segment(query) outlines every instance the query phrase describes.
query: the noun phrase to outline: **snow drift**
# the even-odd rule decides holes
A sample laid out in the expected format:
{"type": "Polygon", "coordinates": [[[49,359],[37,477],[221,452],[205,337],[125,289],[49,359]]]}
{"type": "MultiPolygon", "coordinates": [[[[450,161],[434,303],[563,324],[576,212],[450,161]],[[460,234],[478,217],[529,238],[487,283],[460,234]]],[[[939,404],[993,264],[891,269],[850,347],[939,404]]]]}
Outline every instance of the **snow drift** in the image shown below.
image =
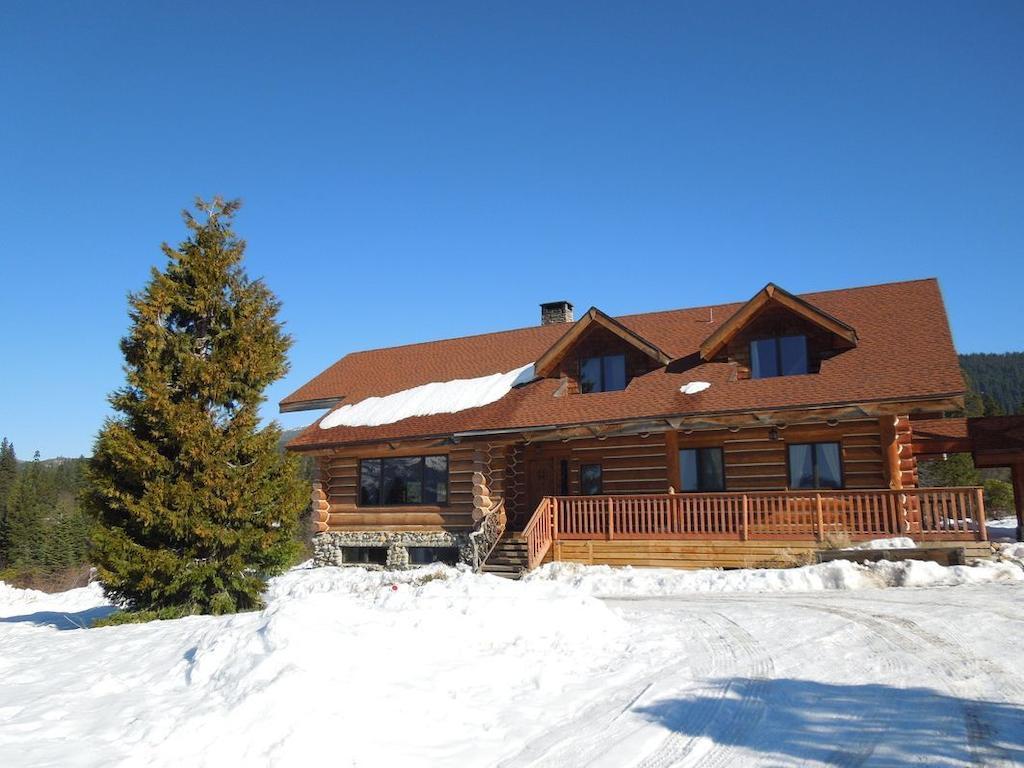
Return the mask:
{"type": "Polygon", "coordinates": [[[787,569],[700,570],[690,571],[670,569],[594,566],[563,562],[547,564],[525,576],[526,582],[547,581],[559,583],[588,594],[605,597],[635,596],[640,597],[675,596],[693,593],[760,592],[811,592],[829,590],[854,590],[902,587],[950,586],[996,582],[1024,582],[1024,570],[1014,564],[984,562],[974,566],[944,566],[928,561],[887,561],[859,564],[843,560],[787,569]]]}

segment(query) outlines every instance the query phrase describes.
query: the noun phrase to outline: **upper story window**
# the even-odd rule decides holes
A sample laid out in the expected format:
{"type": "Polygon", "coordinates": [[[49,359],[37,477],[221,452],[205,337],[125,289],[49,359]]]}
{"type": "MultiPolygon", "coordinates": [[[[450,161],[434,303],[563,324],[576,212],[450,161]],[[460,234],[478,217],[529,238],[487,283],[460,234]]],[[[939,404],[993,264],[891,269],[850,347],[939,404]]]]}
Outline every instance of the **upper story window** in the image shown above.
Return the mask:
{"type": "Polygon", "coordinates": [[[615,391],[626,389],[626,362],[624,353],[610,355],[582,358],[580,365],[580,392],[584,394],[589,393],[615,391]]]}
{"type": "Polygon", "coordinates": [[[843,483],[840,443],[836,442],[793,444],[788,445],[788,461],[789,489],[842,489],[843,483]]]}
{"type": "Polygon", "coordinates": [[[782,376],[805,374],[809,372],[806,335],[790,335],[753,340],[750,344],[751,378],[755,379],[782,376]]]}
{"type": "Polygon", "coordinates": [[[680,489],[685,492],[719,492],[725,490],[723,452],[721,448],[700,448],[696,449],[683,449],[679,451],[680,471],[680,489]]]}
{"type": "Polygon", "coordinates": [[[382,506],[412,504],[446,504],[448,500],[448,456],[399,457],[378,459],[364,459],[360,461],[359,505],[364,506],[382,506]]]}

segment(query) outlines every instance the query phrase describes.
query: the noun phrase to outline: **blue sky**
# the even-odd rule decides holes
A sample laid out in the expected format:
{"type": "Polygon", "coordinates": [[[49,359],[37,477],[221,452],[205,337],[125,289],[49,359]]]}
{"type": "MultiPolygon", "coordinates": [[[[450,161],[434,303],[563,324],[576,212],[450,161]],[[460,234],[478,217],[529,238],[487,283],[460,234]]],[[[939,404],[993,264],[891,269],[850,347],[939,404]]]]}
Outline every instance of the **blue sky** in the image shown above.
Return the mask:
{"type": "Polygon", "coordinates": [[[13,1],[0,4],[0,321],[6,363],[0,381],[0,433],[13,439],[21,457],[86,454],[107,411],[105,396],[123,380],[117,342],[126,329],[126,293],[142,286],[152,265],[163,263],[158,244],[182,239],[179,211],[197,194],[244,198],[238,229],[249,242],[247,268],[277,291],[294,345],[291,374],[268,392],[270,416],[278,399],[348,351],[535,324],[540,301],[564,298],[616,314],[744,299],[770,280],[797,292],[936,275],[940,278],[960,351],[1022,350],[1020,301],[1024,264],[1024,5],[1019,2],[589,3],[42,3],[13,1]]]}

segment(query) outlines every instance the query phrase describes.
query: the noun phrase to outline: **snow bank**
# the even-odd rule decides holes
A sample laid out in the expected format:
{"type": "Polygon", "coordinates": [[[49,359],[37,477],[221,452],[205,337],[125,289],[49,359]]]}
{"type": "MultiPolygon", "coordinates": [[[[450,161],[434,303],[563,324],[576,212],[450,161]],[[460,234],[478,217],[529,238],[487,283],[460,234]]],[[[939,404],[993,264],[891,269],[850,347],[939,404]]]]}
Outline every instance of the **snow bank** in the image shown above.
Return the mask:
{"type": "Polygon", "coordinates": [[[659,597],[699,593],[753,592],[809,592],[831,590],[854,590],[901,587],[951,586],[992,582],[1024,582],[1024,570],[1011,563],[983,563],[973,566],[944,566],[928,561],[886,561],[862,564],[838,560],[822,564],[786,569],[701,570],[689,571],[670,569],[636,569],[629,567],[589,566],[573,563],[554,563],[543,566],[524,577],[526,582],[549,581],[569,586],[584,593],[599,596],[659,597]]]}
{"type": "Polygon", "coordinates": [[[857,544],[852,549],[880,550],[895,549],[916,548],[916,543],[910,537],[894,537],[892,538],[875,539],[857,544]]]}
{"type": "Polygon", "coordinates": [[[95,582],[87,586],[58,593],[48,593],[36,590],[16,588],[0,580],[0,617],[9,617],[34,613],[51,612],[60,612],[75,613],[94,608],[111,605],[106,599],[99,584],[95,582]]]}
{"type": "MultiPolygon", "coordinates": [[[[143,624],[61,632],[30,620],[0,625],[0,765],[297,765],[310,764],[441,766],[489,765],[548,725],[546,712],[571,708],[575,697],[592,694],[589,683],[621,655],[630,628],[616,612],[597,599],[555,583],[520,584],[459,569],[437,566],[399,573],[333,568],[296,570],[270,582],[265,611],[222,617],[203,616],[143,624]]],[[[6,589],[8,603],[23,606],[43,598],[6,589]]],[[[80,600],[66,594],[48,597],[52,606],[80,600]]]]}
{"type": "Polygon", "coordinates": [[[1000,558],[1017,562],[1024,566],[1024,543],[1011,543],[1009,544],[997,544],[997,553],[1000,558]]]}
{"type": "Polygon", "coordinates": [[[514,370],[471,379],[460,379],[443,382],[433,382],[381,397],[370,397],[356,403],[343,405],[326,416],[320,423],[320,429],[328,429],[340,426],[377,426],[396,422],[407,418],[444,413],[452,413],[489,404],[501,399],[515,386],[531,381],[534,377],[534,369],[531,363],[514,370]]]}

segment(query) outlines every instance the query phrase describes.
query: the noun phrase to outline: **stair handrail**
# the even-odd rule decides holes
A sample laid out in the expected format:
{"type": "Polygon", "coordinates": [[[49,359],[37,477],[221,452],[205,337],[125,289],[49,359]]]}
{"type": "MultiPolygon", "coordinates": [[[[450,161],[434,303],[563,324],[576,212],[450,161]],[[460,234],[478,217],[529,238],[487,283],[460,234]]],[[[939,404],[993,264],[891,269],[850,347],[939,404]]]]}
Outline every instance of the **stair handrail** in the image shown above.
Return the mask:
{"type": "Polygon", "coordinates": [[[531,570],[540,564],[553,543],[553,528],[552,501],[550,497],[543,497],[524,529],[522,535],[526,542],[528,559],[526,569],[531,570]]]}
{"type": "Polygon", "coordinates": [[[499,498],[482,517],[475,531],[469,535],[474,557],[474,572],[479,573],[484,565],[491,555],[505,531],[507,523],[504,498],[499,498]],[[480,556],[481,538],[486,544],[487,549],[483,557],[480,556]]]}

